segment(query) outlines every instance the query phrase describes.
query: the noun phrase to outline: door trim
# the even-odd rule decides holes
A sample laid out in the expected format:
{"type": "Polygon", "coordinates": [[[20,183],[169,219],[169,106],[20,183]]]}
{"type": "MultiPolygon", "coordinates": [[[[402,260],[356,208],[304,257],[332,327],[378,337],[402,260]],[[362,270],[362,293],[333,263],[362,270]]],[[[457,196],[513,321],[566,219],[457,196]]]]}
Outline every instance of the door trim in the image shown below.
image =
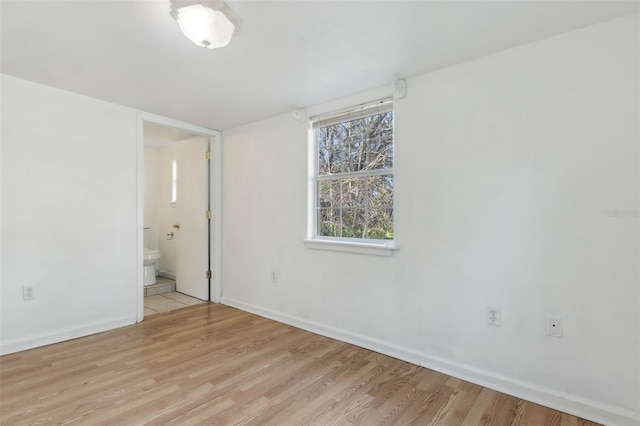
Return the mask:
{"type": "Polygon", "coordinates": [[[137,207],[137,251],[137,271],[136,294],[136,321],[141,322],[144,318],[144,272],[143,265],[144,235],[143,231],[144,223],[144,201],[143,196],[144,164],[143,160],[144,150],[144,123],[151,123],[175,128],[210,137],[212,156],[211,163],[212,171],[209,178],[209,185],[212,195],[211,199],[212,205],[212,217],[209,237],[211,242],[210,255],[209,261],[212,266],[212,278],[209,285],[210,289],[210,301],[220,303],[222,291],[222,261],[221,257],[222,237],[222,133],[217,130],[210,129],[173,119],[152,114],[140,112],[137,116],[136,177],[137,207]]]}

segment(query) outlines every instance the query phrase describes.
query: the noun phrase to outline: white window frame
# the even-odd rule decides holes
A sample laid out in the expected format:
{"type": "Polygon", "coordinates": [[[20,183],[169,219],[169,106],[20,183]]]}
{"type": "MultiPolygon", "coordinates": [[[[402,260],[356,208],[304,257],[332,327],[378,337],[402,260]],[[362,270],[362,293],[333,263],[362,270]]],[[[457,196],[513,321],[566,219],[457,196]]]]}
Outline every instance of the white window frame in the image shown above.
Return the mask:
{"type": "MultiPolygon", "coordinates": [[[[393,111],[393,98],[385,98],[352,107],[316,116],[310,117],[308,131],[308,168],[309,172],[308,187],[309,198],[308,203],[308,220],[306,244],[308,248],[314,249],[383,256],[391,256],[394,251],[398,249],[394,240],[322,236],[318,234],[318,202],[317,183],[322,180],[349,177],[356,177],[380,175],[393,175],[395,184],[395,176],[393,168],[376,170],[367,173],[357,172],[351,172],[332,175],[319,175],[318,147],[317,132],[318,128],[385,112],[393,111]]],[[[394,239],[395,237],[395,223],[394,225],[394,239]]]]}

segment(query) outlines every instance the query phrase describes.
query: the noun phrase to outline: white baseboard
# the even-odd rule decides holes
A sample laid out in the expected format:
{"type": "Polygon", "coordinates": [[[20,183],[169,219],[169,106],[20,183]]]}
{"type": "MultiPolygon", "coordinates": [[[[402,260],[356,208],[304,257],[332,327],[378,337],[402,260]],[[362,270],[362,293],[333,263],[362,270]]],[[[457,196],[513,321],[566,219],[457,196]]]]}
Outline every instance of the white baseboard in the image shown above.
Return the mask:
{"type": "Polygon", "coordinates": [[[160,276],[171,279],[176,280],[176,275],[175,273],[163,270],[159,270],[158,272],[158,276],[160,276]]]}
{"type": "Polygon", "coordinates": [[[321,335],[345,342],[399,359],[513,396],[573,415],[607,425],[636,426],[640,424],[640,413],[590,400],[505,376],[486,370],[417,352],[413,350],[366,336],[256,306],[223,296],[220,303],[321,335]]]}
{"type": "Polygon", "coordinates": [[[0,355],[4,355],[51,344],[86,336],[118,328],[136,323],[136,316],[116,320],[93,324],[75,328],[61,329],[6,341],[0,342],[0,355]]]}

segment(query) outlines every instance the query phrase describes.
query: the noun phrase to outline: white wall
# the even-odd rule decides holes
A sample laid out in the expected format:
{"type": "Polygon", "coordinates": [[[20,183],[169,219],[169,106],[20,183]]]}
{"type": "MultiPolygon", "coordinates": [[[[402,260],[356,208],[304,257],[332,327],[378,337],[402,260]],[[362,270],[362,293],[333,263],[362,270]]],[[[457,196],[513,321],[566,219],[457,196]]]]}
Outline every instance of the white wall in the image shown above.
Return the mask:
{"type": "Polygon", "coordinates": [[[535,401],[610,424],[637,424],[639,417],[640,386],[639,247],[638,216],[612,217],[606,210],[639,208],[639,152],[638,15],[579,30],[408,80],[408,95],[395,103],[396,241],[400,249],[390,258],[312,250],[304,246],[307,211],[307,130],[287,114],[224,132],[223,302],[306,328],[375,349],[535,401]],[[551,314],[564,319],[564,339],[545,336],[545,316],[551,314]],[[485,307],[489,304],[502,307],[502,327],[485,325],[485,307]],[[279,273],[278,283],[270,282],[273,269],[279,273]]]}
{"type": "Polygon", "coordinates": [[[7,76],[2,74],[2,224],[1,351],[6,353],[133,323],[136,318],[137,245],[136,144],[136,111],[7,76]],[[22,301],[22,286],[35,287],[35,301],[22,301]]]}
{"type": "Polygon", "coordinates": [[[146,148],[143,149],[143,202],[144,226],[152,228],[146,232],[149,236],[149,241],[144,243],[146,248],[158,249],[158,241],[156,201],[159,195],[158,169],[157,165],[158,161],[158,149],[146,148]]]}

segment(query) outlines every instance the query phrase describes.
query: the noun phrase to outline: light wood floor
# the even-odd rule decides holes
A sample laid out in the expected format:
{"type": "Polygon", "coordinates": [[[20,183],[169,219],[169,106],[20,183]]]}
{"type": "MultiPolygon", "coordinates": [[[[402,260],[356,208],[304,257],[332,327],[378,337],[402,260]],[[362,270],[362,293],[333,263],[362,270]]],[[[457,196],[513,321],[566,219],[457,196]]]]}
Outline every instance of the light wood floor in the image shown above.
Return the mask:
{"type": "Polygon", "coordinates": [[[594,425],[589,422],[361,348],[320,336],[221,305],[201,304],[170,312],[155,315],[136,325],[75,340],[0,357],[0,423],[8,425],[55,424],[111,425],[166,424],[191,425],[338,425],[349,424],[372,425],[486,425],[594,425]]]}

